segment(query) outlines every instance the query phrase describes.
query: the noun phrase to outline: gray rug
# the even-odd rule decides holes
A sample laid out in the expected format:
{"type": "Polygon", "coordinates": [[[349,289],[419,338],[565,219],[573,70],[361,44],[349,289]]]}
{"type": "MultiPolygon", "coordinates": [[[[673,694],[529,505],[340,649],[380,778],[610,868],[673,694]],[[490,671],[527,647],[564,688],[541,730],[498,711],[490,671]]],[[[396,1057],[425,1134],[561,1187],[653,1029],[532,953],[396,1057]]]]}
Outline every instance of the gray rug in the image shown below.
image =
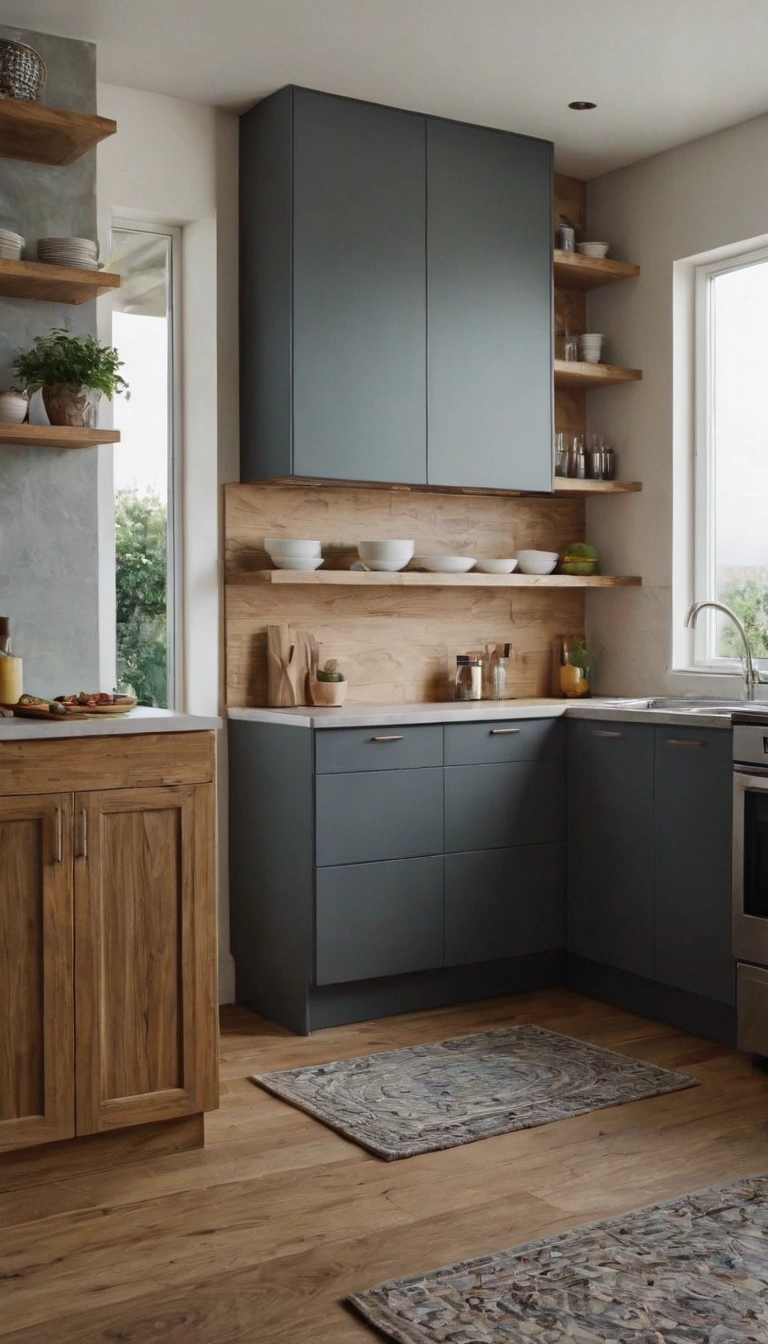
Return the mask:
{"type": "Polygon", "coordinates": [[[696,1080],[532,1025],[524,1025],[325,1064],[254,1076],[252,1081],[303,1110],[380,1157],[391,1160],[454,1146],[697,1085],[696,1080]]]}
{"type": "Polygon", "coordinates": [[[370,1324],[400,1344],[564,1344],[764,1344],[768,1339],[768,1176],[744,1180],[432,1272],[391,1282],[347,1299],[370,1324]]]}

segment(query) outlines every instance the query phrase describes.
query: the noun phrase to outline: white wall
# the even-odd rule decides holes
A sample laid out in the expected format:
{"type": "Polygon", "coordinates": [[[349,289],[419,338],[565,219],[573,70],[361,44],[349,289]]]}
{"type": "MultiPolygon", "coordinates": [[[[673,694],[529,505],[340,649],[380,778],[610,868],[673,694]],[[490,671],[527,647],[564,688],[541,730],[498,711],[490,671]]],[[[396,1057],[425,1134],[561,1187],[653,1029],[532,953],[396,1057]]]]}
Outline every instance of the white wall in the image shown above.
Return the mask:
{"type": "MultiPolygon", "coordinates": [[[[768,117],[761,117],[590,182],[588,190],[589,236],[611,241],[613,255],[641,265],[640,280],[621,284],[590,296],[589,328],[608,334],[607,361],[643,369],[643,383],[593,394],[589,399],[589,427],[606,431],[617,447],[621,477],[642,480],[643,494],[592,501],[588,507],[588,536],[601,548],[607,571],[642,574],[643,590],[588,594],[588,629],[598,663],[600,692],[626,694],[668,693],[741,694],[735,678],[671,672],[673,535],[673,430],[684,440],[690,425],[689,391],[683,379],[673,396],[673,264],[681,259],[764,236],[768,228],[768,117]]],[[[678,572],[686,562],[684,528],[689,483],[679,465],[674,496],[678,572]]],[[[676,314],[679,330],[690,323],[687,302],[678,295],[676,314]]]]}
{"type": "MultiPolygon", "coordinates": [[[[98,111],[118,121],[118,134],[99,147],[97,182],[100,235],[105,246],[112,216],[182,225],[182,335],[184,380],[182,394],[184,709],[191,713],[216,714],[222,707],[222,633],[220,511],[221,483],[239,477],[238,377],[237,118],[214,108],[101,83],[98,89],[98,111]]],[[[220,1002],[231,1002],[234,996],[233,965],[229,950],[227,846],[226,739],[222,732],[219,747],[220,794],[219,821],[220,1002]]],[[[109,494],[109,464],[107,459],[103,497],[109,494]]]]}

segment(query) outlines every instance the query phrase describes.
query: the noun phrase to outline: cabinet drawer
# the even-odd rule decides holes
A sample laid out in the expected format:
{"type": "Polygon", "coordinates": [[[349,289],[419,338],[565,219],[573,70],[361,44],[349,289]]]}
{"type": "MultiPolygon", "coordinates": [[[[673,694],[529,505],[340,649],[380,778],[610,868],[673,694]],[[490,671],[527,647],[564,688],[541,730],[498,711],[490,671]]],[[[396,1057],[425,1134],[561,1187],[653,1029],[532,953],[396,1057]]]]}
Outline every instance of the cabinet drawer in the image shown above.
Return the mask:
{"type": "Polygon", "coordinates": [[[565,762],[553,760],[514,762],[497,764],[457,766],[445,769],[445,819],[446,851],[451,853],[525,845],[556,843],[565,840],[565,762]]]}
{"type": "Polygon", "coordinates": [[[559,719],[532,720],[511,719],[476,723],[466,723],[445,725],[445,765],[459,765],[556,758],[564,756],[565,746],[564,722],[559,719]]]}
{"type": "Polygon", "coordinates": [[[441,724],[431,725],[412,725],[320,730],[315,732],[315,770],[318,774],[443,766],[443,729],[441,724]]]}
{"type": "Polygon", "coordinates": [[[389,862],[325,868],[317,872],[316,905],[316,984],[323,985],[408,973],[442,966],[443,958],[443,857],[430,857],[389,862]]]}
{"type": "Polygon", "coordinates": [[[318,867],[440,854],[443,850],[443,771],[439,767],[399,772],[387,771],[319,776],[316,781],[316,863],[318,867]]]}
{"type": "Polygon", "coordinates": [[[565,853],[561,845],[532,846],[448,855],[445,860],[445,965],[460,965],[564,949],[566,937],[565,902],[565,853]]]}

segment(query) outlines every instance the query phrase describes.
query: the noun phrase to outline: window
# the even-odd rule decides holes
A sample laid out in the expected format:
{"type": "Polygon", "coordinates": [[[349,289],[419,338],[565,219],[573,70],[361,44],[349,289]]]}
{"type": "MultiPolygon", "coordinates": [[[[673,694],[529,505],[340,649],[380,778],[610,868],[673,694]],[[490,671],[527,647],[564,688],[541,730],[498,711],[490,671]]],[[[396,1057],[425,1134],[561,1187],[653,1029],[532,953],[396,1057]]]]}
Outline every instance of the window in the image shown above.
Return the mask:
{"type": "MultiPolygon", "coordinates": [[[[768,656],[768,433],[763,392],[766,362],[765,326],[768,309],[768,250],[696,267],[696,390],[695,535],[694,548],[695,598],[722,601],[736,612],[745,625],[756,656],[768,656]]],[[[698,666],[723,671],[735,670],[734,660],[741,657],[741,644],[731,623],[719,614],[702,612],[696,635],[695,661],[698,666]]]]}
{"type": "Polygon", "coordinates": [[[179,701],[179,635],[176,542],[178,535],[178,399],[176,391],[178,349],[174,297],[178,287],[177,230],[117,224],[113,227],[111,268],[122,276],[122,287],[114,296],[112,315],[112,339],[124,362],[123,374],[129,384],[129,394],[114,401],[114,422],[123,437],[114,452],[114,485],[117,619],[116,640],[118,686],[133,690],[142,704],[173,708],[179,701]]]}

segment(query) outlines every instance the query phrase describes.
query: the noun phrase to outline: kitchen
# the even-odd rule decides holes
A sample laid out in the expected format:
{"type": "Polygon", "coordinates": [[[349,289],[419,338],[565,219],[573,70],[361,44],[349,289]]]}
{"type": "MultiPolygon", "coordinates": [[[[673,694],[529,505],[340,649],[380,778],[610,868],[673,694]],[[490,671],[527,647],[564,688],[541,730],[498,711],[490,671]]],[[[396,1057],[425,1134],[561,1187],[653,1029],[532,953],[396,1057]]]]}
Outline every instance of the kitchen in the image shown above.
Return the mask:
{"type": "MultiPolygon", "coordinates": [[[[722,637],[705,610],[686,634],[686,608],[702,597],[688,553],[685,398],[671,399],[688,363],[681,340],[698,269],[758,252],[760,199],[742,198],[740,219],[702,218],[700,180],[675,168],[681,148],[573,176],[554,171],[551,141],[534,132],[282,83],[240,118],[241,462],[232,467],[232,398],[206,406],[226,448],[202,486],[188,463],[183,520],[190,617],[204,554],[207,624],[185,623],[190,688],[176,708],[66,724],[0,720],[0,770],[17,835],[33,910],[41,861],[51,887],[49,931],[20,936],[73,939],[50,981],[45,1023],[52,1093],[36,1113],[7,1109],[2,1199],[74,1256],[64,1312],[45,1302],[45,1264],[16,1293],[6,1337],[53,1338],[87,1338],[86,1328],[128,1329],[149,1341],[163,1299],[133,1282],[95,1311],[86,1299],[96,1246],[66,1223],[84,1198],[107,1202],[118,1241],[162,1181],[160,1253],[178,1304],[177,1338],[370,1338],[370,1328],[339,1305],[348,1293],[362,1317],[387,1332],[392,1307],[370,1302],[371,1285],[548,1236],[762,1171],[764,1080],[749,1056],[767,1055],[761,861],[763,735],[758,670],[700,654],[722,637]],[[397,1165],[394,1203],[377,1186],[378,1168],[319,1103],[289,1095],[279,1075],[340,1067],[489,1031],[519,1031],[531,1025],[625,1055],[678,1081],[563,1112],[516,1130],[512,1117],[456,1153],[456,1136],[397,1165]],[[268,1273],[267,1227],[256,1211],[239,1224],[228,1182],[266,1206],[288,1286],[307,1251],[325,1278],[317,1314],[281,1313],[280,1288],[259,1308],[248,1285],[268,1273]],[[184,1253],[171,1271],[181,1207],[197,1229],[209,1162],[224,1203],[210,1246],[217,1258],[249,1229],[233,1282],[202,1292],[201,1267],[184,1253]],[[222,1013],[222,1110],[216,1110],[214,733],[218,740],[219,862],[219,927],[218,980],[222,1013]],[[510,1173],[538,1150],[547,1168],[518,1185],[510,1173]],[[639,201],[654,188],[659,229],[640,228],[639,201]],[[207,1316],[231,1290],[232,1322],[207,1316]],[[572,358],[571,334],[604,335],[572,358]],[[210,578],[221,563],[224,583],[213,607],[210,578]],[[581,1195],[556,1194],[575,1169],[581,1195]],[[368,1191],[356,1206],[342,1175],[368,1191]],[[330,1218],[329,1263],[317,1238],[330,1218]],[[608,256],[575,250],[608,239],[608,256]],[[29,1188],[46,1192],[32,1218],[29,1188]]],[[[100,684],[95,628],[82,635],[93,668],[36,638],[9,587],[34,695],[100,684]]],[[[105,89],[98,108],[122,107],[101,180],[116,181],[123,133],[128,157],[142,147],[131,89],[105,89]]],[[[61,510],[86,541],[97,511],[92,467],[71,465],[91,517],[61,510]]],[[[726,177],[759,123],[718,132],[726,177]]],[[[232,386],[231,328],[222,330],[212,372],[218,389],[232,386]]],[[[30,449],[12,449],[7,508],[31,474],[30,449]]],[[[226,216],[213,260],[232,290],[226,216]]],[[[43,1026],[37,998],[28,999],[30,1051],[43,1026]]],[[[429,1339],[409,1317],[394,1338],[429,1339]]],[[[135,1265],[149,1267],[150,1243],[140,1234],[135,1265]]],[[[193,413],[201,393],[187,378],[183,395],[193,413]]],[[[184,358],[198,359],[196,323],[184,358]]]]}

